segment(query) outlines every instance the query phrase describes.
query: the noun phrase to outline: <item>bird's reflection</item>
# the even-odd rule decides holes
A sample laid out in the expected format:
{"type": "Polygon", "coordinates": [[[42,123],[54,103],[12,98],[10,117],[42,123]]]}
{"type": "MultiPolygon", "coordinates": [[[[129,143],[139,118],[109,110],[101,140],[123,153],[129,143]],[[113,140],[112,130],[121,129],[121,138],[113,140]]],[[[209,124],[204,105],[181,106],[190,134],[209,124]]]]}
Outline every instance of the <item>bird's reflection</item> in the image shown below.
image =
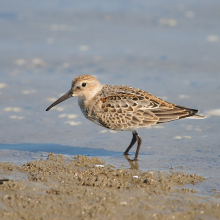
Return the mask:
{"type": "Polygon", "coordinates": [[[138,160],[133,160],[129,158],[129,156],[124,154],[124,156],[127,160],[131,167],[130,169],[134,169],[139,170],[138,160]]]}

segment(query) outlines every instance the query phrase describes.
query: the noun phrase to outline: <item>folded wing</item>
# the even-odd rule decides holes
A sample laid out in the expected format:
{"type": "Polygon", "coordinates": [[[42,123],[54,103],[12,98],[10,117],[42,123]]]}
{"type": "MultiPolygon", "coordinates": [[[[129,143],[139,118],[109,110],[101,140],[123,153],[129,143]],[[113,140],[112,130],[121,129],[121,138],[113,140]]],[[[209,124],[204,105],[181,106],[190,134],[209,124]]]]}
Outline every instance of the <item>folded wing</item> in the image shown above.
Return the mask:
{"type": "Polygon", "coordinates": [[[142,90],[137,89],[128,87],[120,87],[122,89],[105,97],[100,98],[97,102],[93,107],[93,121],[105,127],[116,130],[133,130],[139,128],[167,122],[174,120],[195,116],[198,110],[186,108],[186,107],[176,105],[165,101],[142,90]]]}

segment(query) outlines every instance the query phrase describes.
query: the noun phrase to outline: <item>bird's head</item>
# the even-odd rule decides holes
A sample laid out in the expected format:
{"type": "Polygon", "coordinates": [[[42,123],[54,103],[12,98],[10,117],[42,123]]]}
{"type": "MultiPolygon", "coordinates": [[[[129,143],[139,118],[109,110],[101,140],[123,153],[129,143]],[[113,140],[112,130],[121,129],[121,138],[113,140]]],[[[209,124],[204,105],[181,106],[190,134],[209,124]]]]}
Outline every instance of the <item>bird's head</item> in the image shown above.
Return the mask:
{"type": "Polygon", "coordinates": [[[65,94],[47,108],[46,111],[50,110],[51,108],[67,99],[72,98],[70,97],[76,96],[84,100],[88,100],[92,99],[95,95],[96,94],[101,90],[103,86],[94,76],[88,75],[81,75],[73,79],[71,89],[65,94]]]}

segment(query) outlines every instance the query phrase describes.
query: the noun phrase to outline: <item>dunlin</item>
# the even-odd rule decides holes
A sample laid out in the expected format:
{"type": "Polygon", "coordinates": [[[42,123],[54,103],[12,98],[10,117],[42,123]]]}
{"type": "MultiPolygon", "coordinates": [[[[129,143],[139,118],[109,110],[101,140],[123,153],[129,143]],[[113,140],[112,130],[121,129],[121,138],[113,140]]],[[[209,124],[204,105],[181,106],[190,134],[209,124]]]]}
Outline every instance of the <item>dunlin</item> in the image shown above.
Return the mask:
{"type": "Polygon", "coordinates": [[[137,140],[137,148],[134,159],[137,160],[142,140],[136,131],[136,129],[167,122],[188,117],[200,119],[205,117],[196,114],[198,110],[188,108],[167,102],[147,92],[137,88],[121,85],[102,85],[94,76],[88,75],[81,75],[73,79],[71,89],[46,109],[46,111],[50,110],[51,108],[65,100],[74,96],[78,96],[78,103],[84,116],[91,121],[99,125],[109,129],[123,131],[130,131],[134,134],[130,144],[124,153],[126,156],[137,140]]]}

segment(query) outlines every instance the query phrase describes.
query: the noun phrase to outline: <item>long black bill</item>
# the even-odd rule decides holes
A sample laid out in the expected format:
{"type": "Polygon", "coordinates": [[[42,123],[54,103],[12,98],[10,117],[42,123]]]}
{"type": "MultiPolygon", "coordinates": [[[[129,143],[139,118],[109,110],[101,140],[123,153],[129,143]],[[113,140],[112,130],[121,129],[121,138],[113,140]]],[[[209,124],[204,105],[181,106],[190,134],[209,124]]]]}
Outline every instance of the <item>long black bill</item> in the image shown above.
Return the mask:
{"type": "Polygon", "coordinates": [[[48,111],[53,107],[62,102],[72,97],[73,92],[70,90],[69,91],[57,100],[46,109],[46,111],[48,111]]]}

